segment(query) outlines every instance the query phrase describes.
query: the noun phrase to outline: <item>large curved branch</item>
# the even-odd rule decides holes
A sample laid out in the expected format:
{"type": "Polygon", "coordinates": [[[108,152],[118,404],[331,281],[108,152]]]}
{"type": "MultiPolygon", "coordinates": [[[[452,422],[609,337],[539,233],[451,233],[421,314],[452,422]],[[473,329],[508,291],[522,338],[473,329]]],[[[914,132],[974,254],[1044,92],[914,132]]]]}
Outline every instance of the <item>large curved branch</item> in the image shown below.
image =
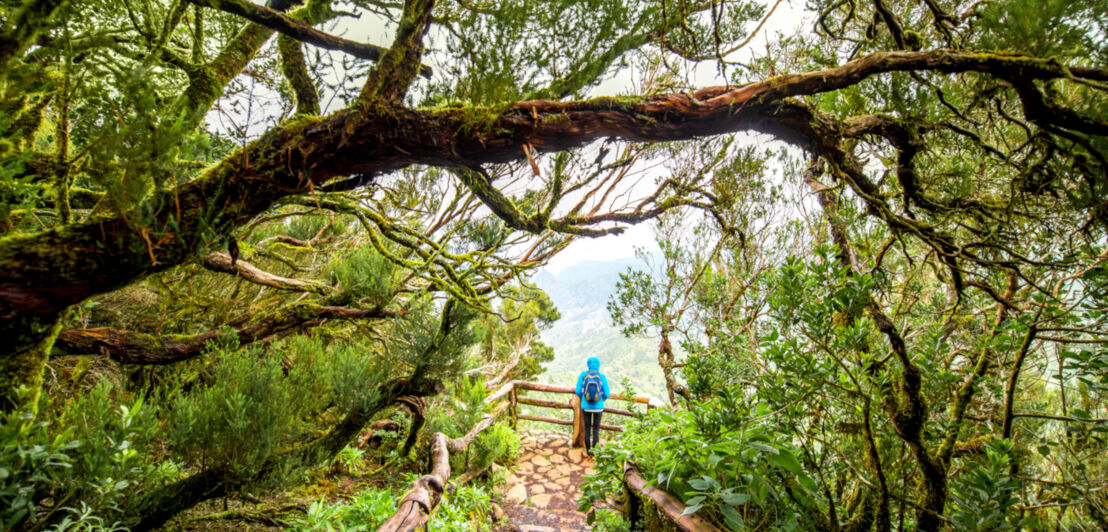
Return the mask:
{"type": "Polygon", "coordinates": [[[115,328],[70,329],[61,331],[55,342],[55,348],[69,355],[101,353],[120,363],[142,365],[165,365],[190,359],[202,354],[208,342],[234,334],[242,345],[264,340],[293,331],[316,326],[330,319],[378,319],[396,317],[397,313],[381,309],[359,309],[298,303],[252,323],[238,326],[231,330],[217,329],[193,335],[155,335],[115,328]]]}
{"type": "Polygon", "coordinates": [[[357,179],[368,182],[376,175],[415,164],[464,167],[522,159],[524,143],[543,151],[567,150],[606,136],[639,141],[673,141],[739,131],[758,131],[806,148],[837,141],[842,125],[831,117],[822,117],[788,97],[837,90],[881,73],[896,71],[985,72],[998,76],[1018,72],[1027,77],[1050,79],[1076,75],[1054,61],[1000,54],[941,50],[924,52],[877,53],[824,71],[787,75],[739,87],[713,87],[690,93],[662,95],[631,102],[610,98],[571,102],[532,101],[516,103],[504,110],[474,107],[420,111],[402,108],[347,109],[317,120],[295,122],[275,129],[154,203],[167,206],[140,225],[118,216],[0,239],[0,336],[19,334],[19,315],[53,316],[72,304],[190,260],[213,235],[225,234],[272,206],[278,199],[338,180],[357,179]]]}

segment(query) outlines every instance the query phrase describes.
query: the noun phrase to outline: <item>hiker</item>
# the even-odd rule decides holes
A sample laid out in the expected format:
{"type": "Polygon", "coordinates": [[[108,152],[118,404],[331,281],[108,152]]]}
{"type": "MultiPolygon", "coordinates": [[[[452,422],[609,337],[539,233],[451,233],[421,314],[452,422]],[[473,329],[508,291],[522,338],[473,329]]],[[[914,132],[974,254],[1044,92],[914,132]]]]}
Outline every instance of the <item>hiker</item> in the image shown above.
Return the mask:
{"type": "Polygon", "coordinates": [[[592,448],[599,442],[599,436],[601,416],[605,407],[604,402],[609,396],[609,387],[605,375],[599,372],[600,360],[596,357],[589,357],[587,361],[588,370],[581,373],[578,379],[576,387],[576,393],[581,399],[581,405],[584,421],[585,448],[588,456],[593,456],[592,448]]]}

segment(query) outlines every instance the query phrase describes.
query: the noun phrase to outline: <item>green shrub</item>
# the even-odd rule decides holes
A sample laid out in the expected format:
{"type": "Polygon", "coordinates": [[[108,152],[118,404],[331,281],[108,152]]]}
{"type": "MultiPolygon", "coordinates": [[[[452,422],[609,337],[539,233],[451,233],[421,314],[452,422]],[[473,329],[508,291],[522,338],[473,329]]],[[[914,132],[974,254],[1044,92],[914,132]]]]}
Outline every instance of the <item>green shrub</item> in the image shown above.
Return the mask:
{"type": "Polygon", "coordinates": [[[80,446],[80,442],[71,439],[71,434],[62,434],[52,438],[47,430],[48,424],[34,419],[34,415],[29,407],[5,414],[0,429],[0,527],[10,529],[23,522],[36,520],[37,504],[51,492],[72,470],[71,452],[80,446]]]}
{"type": "Polygon", "coordinates": [[[494,462],[512,463],[520,456],[521,444],[518,434],[504,422],[493,425],[484,430],[477,438],[473,445],[471,453],[470,469],[477,470],[487,468],[494,462]]]}
{"type": "Polygon", "coordinates": [[[389,488],[368,489],[361,492],[352,500],[345,502],[330,502],[325,499],[320,499],[311,505],[303,519],[293,525],[292,529],[299,531],[337,531],[350,532],[375,530],[389,517],[395,512],[397,495],[389,488]]]}
{"type": "Polygon", "coordinates": [[[631,526],[623,517],[623,515],[615,511],[608,509],[599,509],[589,516],[590,520],[589,523],[593,532],[631,532],[631,526]]]}
{"type": "Polygon", "coordinates": [[[597,472],[583,482],[580,509],[585,511],[622,489],[622,462],[632,460],[639,466],[644,477],[655,482],[656,486],[683,499],[689,513],[699,512],[702,517],[732,529],[745,529],[746,518],[762,523],[772,529],[806,529],[815,525],[804,520],[818,495],[816,483],[804,470],[792,445],[777,439],[758,419],[765,409],[758,404],[748,410],[739,405],[713,401],[692,404],[689,411],[672,412],[666,409],[656,409],[632,422],[619,440],[600,449],[597,454],[597,472]],[[703,430],[704,419],[747,418],[744,424],[721,423],[711,432],[703,430]]]}
{"type": "Polygon", "coordinates": [[[127,405],[118,405],[109,384],[101,384],[66,405],[64,416],[52,419],[47,408],[37,421],[27,409],[6,414],[0,428],[0,525],[7,530],[24,523],[37,522],[50,525],[55,530],[101,530],[119,528],[123,504],[137,491],[166,477],[164,472],[154,465],[147,450],[157,421],[141,397],[127,405]]]}
{"type": "Polygon", "coordinates": [[[488,516],[491,510],[491,498],[487,488],[469,485],[460,488],[444,498],[428,523],[427,529],[442,532],[486,532],[491,530],[491,524],[488,516]]]}
{"type": "Polygon", "coordinates": [[[348,472],[352,474],[359,474],[365,470],[365,451],[356,447],[351,447],[347,445],[335,456],[331,463],[340,465],[348,472]]]}
{"type": "Polygon", "coordinates": [[[951,487],[951,498],[954,504],[951,514],[951,520],[959,530],[976,531],[1011,530],[1022,530],[1027,524],[1012,507],[1019,503],[1019,491],[1022,487],[1021,481],[1010,474],[1013,446],[1009,440],[994,440],[985,447],[985,458],[981,463],[972,465],[966,473],[955,477],[951,487]]]}
{"type": "Polygon", "coordinates": [[[330,278],[337,283],[344,296],[344,303],[358,303],[367,307],[383,307],[392,297],[394,292],[393,279],[394,265],[368,244],[343,254],[334,256],[326,267],[330,278]]]}
{"type": "Polygon", "coordinates": [[[456,438],[464,435],[477,423],[482,419],[490,407],[484,402],[488,392],[482,380],[468,377],[462,377],[452,384],[448,385],[447,393],[443,398],[446,404],[433,410],[428,417],[426,427],[426,434],[441,432],[449,438],[456,438]]]}
{"type": "Polygon", "coordinates": [[[217,348],[215,354],[219,359],[211,366],[207,381],[203,388],[185,393],[179,391],[172,396],[169,411],[168,439],[172,448],[189,464],[198,468],[219,470],[232,479],[246,480],[255,476],[264,462],[289,439],[293,425],[294,399],[279,362],[271,357],[262,357],[252,350],[230,350],[217,348]]]}

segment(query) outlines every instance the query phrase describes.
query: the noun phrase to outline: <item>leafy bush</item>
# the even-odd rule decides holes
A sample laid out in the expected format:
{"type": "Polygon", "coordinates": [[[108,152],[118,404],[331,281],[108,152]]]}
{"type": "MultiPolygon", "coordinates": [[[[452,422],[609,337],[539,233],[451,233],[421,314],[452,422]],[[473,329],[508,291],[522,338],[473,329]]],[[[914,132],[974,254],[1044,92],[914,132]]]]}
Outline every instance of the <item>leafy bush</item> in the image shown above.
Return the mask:
{"type": "Polygon", "coordinates": [[[485,532],[490,531],[491,527],[488,516],[491,510],[491,498],[487,489],[482,487],[469,485],[460,488],[452,494],[445,497],[427,525],[428,530],[432,530],[444,532],[485,532]]]}
{"type": "Polygon", "coordinates": [[[352,474],[358,474],[365,470],[365,451],[356,447],[351,447],[347,445],[333,459],[332,463],[340,465],[347,471],[352,474]]]}
{"type": "Polygon", "coordinates": [[[147,405],[144,397],[140,396],[126,404],[120,404],[110,384],[101,383],[84,395],[77,398],[64,410],[65,414],[55,422],[60,427],[66,427],[81,444],[73,454],[71,476],[57,488],[54,498],[58,500],[79,501],[81,508],[63,507],[69,514],[68,521],[75,524],[82,522],[77,516],[95,514],[105,518],[122,517],[123,505],[136,493],[174,475],[173,469],[159,466],[150,451],[155,442],[158,421],[155,410],[147,405]]]}
{"type": "Polygon", "coordinates": [[[394,290],[392,275],[395,266],[368,244],[345,254],[334,256],[327,267],[330,278],[337,283],[345,296],[345,303],[357,302],[367,307],[384,306],[392,297],[394,290]]]}
{"type": "Polygon", "coordinates": [[[188,463],[196,467],[222,471],[230,478],[246,480],[255,476],[264,462],[288,440],[294,426],[293,419],[289,413],[294,411],[294,395],[288,386],[279,361],[273,358],[260,356],[253,350],[232,350],[216,348],[218,359],[211,367],[207,383],[202,389],[175,393],[171,399],[168,438],[172,448],[188,463]]]}
{"type": "Polygon", "coordinates": [[[617,442],[601,448],[597,455],[598,465],[596,474],[586,479],[580,504],[583,511],[621,489],[622,461],[632,460],[641,467],[643,476],[659,488],[682,497],[687,505],[687,513],[700,512],[701,516],[733,529],[744,529],[748,519],[778,528],[809,528],[814,524],[805,521],[808,508],[818,496],[816,483],[808,476],[797,457],[797,451],[788,442],[777,440],[757,416],[765,414],[764,405],[736,414],[727,411],[725,417],[744,417],[747,421],[740,425],[719,425],[713,434],[703,431],[702,420],[719,418],[722,410],[743,407],[714,401],[694,403],[689,411],[672,412],[665,409],[656,409],[634,422],[617,442]]]}
{"type": "MultiPolygon", "coordinates": [[[[396,511],[396,501],[399,495],[390,488],[372,488],[360,492],[354,499],[347,502],[329,502],[324,499],[318,500],[311,505],[303,519],[293,525],[292,529],[299,531],[357,532],[375,530],[396,511]]],[[[428,530],[447,532],[491,531],[487,516],[491,508],[491,498],[485,487],[463,486],[453,493],[443,498],[427,525],[428,530]]]]}
{"type": "Polygon", "coordinates": [[[631,532],[631,525],[624,519],[623,515],[615,511],[608,509],[600,509],[589,515],[590,519],[589,523],[593,532],[631,532]]]}
{"type": "Polygon", "coordinates": [[[116,529],[123,518],[122,507],[135,490],[156,482],[165,475],[144,451],[150,443],[156,420],[141,397],[128,405],[118,405],[108,384],[100,384],[85,395],[74,400],[65,408],[63,416],[52,420],[50,411],[41,413],[37,421],[28,409],[7,413],[0,429],[0,509],[0,522],[6,530],[23,523],[41,521],[51,524],[54,530],[93,530],[116,529]]]}
{"type": "Polygon", "coordinates": [[[512,463],[519,457],[521,449],[521,442],[517,433],[505,423],[497,423],[484,430],[477,438],[473,445],[471,455],[470,468],[476,470],[487,468],[495,461],[501,461],[505,463],[512,463]]]}
{"type": "Polygon", "coordinates": [[[47,423],[36,420],[29,406],[6,414],[0,427],[0,524],[5,529],[11,529],[22,522],[36,520],[36,504],[49,494],[52,487],[60,483],[72,470],[71,452],[80,446],[80,442],[72,440],[68,433],[53,437],[48,434],[47,423]]]}
{"type": "Polygon", "coordinates": [[[951,487],[951,497],[955,505],[950,518],[958,529],[977,531],[1008,530],[1022,530],[1026,524],[1019,514],[1010,509],[1019,502],[1018,493],[1022,486],[1021,482],[1010,474],[1013,449],[1011,442],[1006,440],[994,440],[986,446],[984,463],[974,464],[966,474],[957,476],[951,487]]]}
{"type": "Polygon", "coordinates": [[[361,492],[352,500],[345,502],[329,502],[324,498],[313,503],[302,520],[293,524],[292,530],[305,531],[336,531],[349,532],[374,530],[396,511],[396,495],[390,487],[381,489],[368,489],[361,492]]]}
{"type": "Polygon", "coordinates": [[[489,393],[482,380],[468,377],[462,377],[452,384],[448,385],[447,393],[443,399],[448,403],[442,407],[434,409],[427,418],[426,433],[431,434],[441,432],[449,438],[455,438],[465,435],[475,424],[481,420],[488,411],[489,407],[485,402],[485,398],[489,393]]]}

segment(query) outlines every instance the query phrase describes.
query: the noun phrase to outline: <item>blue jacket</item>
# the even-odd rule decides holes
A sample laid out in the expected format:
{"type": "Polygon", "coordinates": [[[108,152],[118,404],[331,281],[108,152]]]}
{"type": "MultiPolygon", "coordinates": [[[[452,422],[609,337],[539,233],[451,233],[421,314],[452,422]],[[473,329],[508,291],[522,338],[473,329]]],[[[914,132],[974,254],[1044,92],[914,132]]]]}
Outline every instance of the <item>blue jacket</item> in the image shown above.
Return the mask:
{"type": "Polygon", "coordinates": [[[583,410],[601,410],[605,409],[604,400],[610,396],[610,389],[605,375],[600,372],[600,378],[602,383],[602,387],[600,399],[595,402],[589,402],[585,401],[584,396],[583,384],[588,371],[596,371],[599,373],[600,360],[596,357],[591,357],[587,359],[587,366],[589,370],[580,373],[576,386],[576,393],[581,399],[581,406],[583,410]]]}

